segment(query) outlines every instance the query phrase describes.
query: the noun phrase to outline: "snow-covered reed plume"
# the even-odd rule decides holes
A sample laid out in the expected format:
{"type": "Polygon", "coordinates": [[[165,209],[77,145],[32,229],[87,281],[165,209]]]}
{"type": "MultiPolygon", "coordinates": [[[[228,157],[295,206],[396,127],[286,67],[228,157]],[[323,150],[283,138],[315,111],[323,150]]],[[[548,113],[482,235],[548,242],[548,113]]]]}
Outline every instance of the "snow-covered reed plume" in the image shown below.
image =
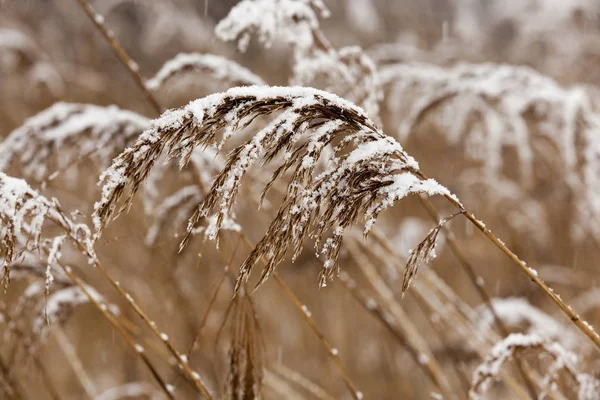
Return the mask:
{"type": "Polygon", "coordinates": [[[542,139],[551,141],[557,148],[568,171],[574,169],[578,160],[575,144],[576,137],[586,137],[589,126],[580,122],[592,118],[591,102],[586,92],[580,88],[563,88],[550,78],[540,74],[530,68],[491,64],[459,64],[453,67],[445,68],[427,64],[401,64],[384,67],[380,72],[382,84],[389,88],[387,107],[402,118],[399,122],[399,134],[402,139],[414,132],[417,125],[425,119],[436,121],[446,133],[450,144],[465,141],[468,151],[464,154],[483,162],[490,176],[498,175],[503,165],[502,154],[503,147],[514,147],[519,159],[522,176],[526,181],[532,179],[534,150],[542,139]]]}
{"type": "Polygon", "coordinates": [[[564,88],[554,81],[530,68],[491,64],[459,64],[448,69],[427,64],[400,64],[386,67],[381,70],[382,82],[389,90],[387,105],[399,118],[401,140],[417,131],[415,127],[425,120],[436,123],[446,135],[448,142],[454,145],[462,143],[466,149],[463,154],[481,163],[487,179],[493,182],[504,180],[501,176],[507,163],[504,158],[506,149],[513,149],[518,158],[518,170],[525,185],[529,187],[535,182],[534,164],[550,170],[550,174],[558,174],[574,195],[573,239],[582,240],[589,232],[599,238],[600,204],[597,200],[600,190],[600,147],[597,140],[600,129],[600,118],[589,91],[581,87],[564,88]]]}
{"type": "Polygon", "coordinates": [[[244,0],[234,7],[226,18],[216,26],[216,35],[227,42],[237,40],[240,51],[245,51],[252,35],[256,35],[263,45],[269,48],[276,39],[289,43],[293,47],[294,58],[293,75],[290,81],[291,85],[318,87],[348,99],[361,106],[373,120],[377,121],[379,114],[379,102],[382,98],[376,66],[370,58],[360,47],[354,46],[336,49],[331,46],[321,30],[318,17],[329,17],[329,11],[321,0],[244,0]]]}
{"type": "MultiPolygon", "coordinates": [[[[38,340],[41,343],[45,342],[53,326],[58,324],[62,324],[68,320],[78,306],[90,303],[90,299],[86,293],[78,286],[72,285],[57,290],[38,303],[36,315],[33,320],[32,325],[32,332],[33,336],[36,340],[32,340],[32,344],[38,340]]],[[[106,304],[105,299],[96,290],[86,284],[85,289],[98,303],[106,304]]],[[[119,315],[120,311],[117,306],[111,304],[106,307],[113,315],[119,315]]]]}
{"type": "MultiPolygon", "coordinates": [[[[533,334],[541,336],[550,340],[560,342],[564,347],[574,350],[579,346],[579,350],[581,350],[581,344],[573,333],[562,324],[549,315],[529,303],[526,299],[520,298],[494,298],[491,302],[495,313],[510,331],[520,331],[525,334],[533,334]]],[[[495,322],[494,317],[488,307],[479,307],[479,318],[476,325],[483,330],[493,329],[495,322]]]]}
{"type": "Polygon", "coordinates": [[[365,109],[368,115],[375,120],[379,117],[379,103],[383,98],[383,93],[380,88],[379,76],[375,64],[361,48],[356,46],[351,46],[338,49],[313,49],[312,53],[297,56],[294,66],[294,75],[291,80],[292,84],[307,86],[317,86],[351,100],[365,109]]]}
{"type": "Polygon", "coordinates": [[[288,249],[293,249],[293,259],[301,252],[303,241],[313,226],[316,248],[326,256],[320,280],[322,286],[337,271],[338,257],[344,232],[362,219],[365,223],[364,233],[368,234],[380,213],[410,194],[443,195],[451,198],[451,193],[432,179],[424,179],[417,162],[392,138],[385,135],[360,108],[332,94],[309,88],[295,87],[248,87],[235,88],[194,101],[182,108],[169,111],[153,122],[132,147],[123,152],[103,174],[101,179],[104,184],[100,201],[95,204],[94,221],[98,237],[116,212],[121,198],[126,197],[117,213],[129,208],[135,194],[163,152],[169,159],[180,158],[180,166],[187,165],[195,149],[211,146],[222,147],[237,130],[247,127],[257,116],[273,114],[271,121],[250,139],[230,152],[225,166],[188,223],[188,234],[181,244],[182,249],[201,220],[212,213],[216,218],[215,233],[232,210],[243,178],[252,165],[262,160],[266,164],[272,163],[279,157],[281,161],[263,192],[264,197],[273,184],[287,172],[291,173],[284,199],[267,232],[248,257],[241,268],[238,286],[247,279],[254,265],[263,257],[268,261],[259,284],[264,282],[283,259],[288,249]],[[315,173],[315,163],[322,155],[323,149],[335,140],[340,141],[326,161],[327,168],[321,173],[315,173]]]}
{"type": "Polygon", "coordinates": [[[574,380],[578,390],[580,400],[587,399],[593,400],[598,399],[598,392],[593,391],[598,388],[598,381],[588,374],[579,373],[576,368],[577,358],[574,354],[566,350],[560,345],[536,334],[527,335],[516,333],[510,335],[495,345],[490,351],[484,362],[474,371],[468,398],[474,400],[487,398],[486,393],[490,388],[495,379],[499,376],[502,366],[512,359],[518,357],[527,352],[532,352],[549,356],[552,362],[543,381],[545,391],[549,390],[552,383],[557,381],[558,375],[561,371],[574,380]],[[593,393],[592,397],[581,397],[589,394],[593,393]]]}
{"type": "Polygon", "coordinates": [[[92,245],[90,230],[85,224],[75,223],[63,213],[56,199],[49,200],[35,191],[23,180],[10,177],[0,171],[0,219],[2,226],[0,233],[0,266],[3,272],[2,281],[5,287],[9,284],[11,267],[13,263],[23,252],[37,250],[42,244],[48,249],[47,267],[45,275],[46,279],[46,291],[54,279],[50,268],[61,257],[60,250],[63,240],[68,238],[79,244],[90,260],[95,259],[95,255],[92,245]],[[47,221],[51,221],[61,229],[64,233],[51,239],[43,237],[43,229],[47,221]]]}
{"type": "Polygon", "coordinates": [[[75,285],[65,277],[57,276],[56,289],[49,295],[45,289],[43,281],[39,279],[46,269],[43,265],[14,265],[11,278],[30,282],[10,309],[4,310],[9,322],[4,333],[5,339],[11,336],[20,338],[19,344],[29,356],[34,355],[41,345],[45,343],[51,330],[54,326],[64,324],[78,307],[90,302],[88,294],[96,301],[104,305],[109,312],[116,316],[121,312],[116,305],[107,303],[104,298],[93,288],[87,285],[83,286],[87,294],[80,287],[75,285]],[[20,320],[27,320],[25,326],[21,327],[20,320]],[[27,317],[30,311],[34,311],[32,318],[27,317]]]}
{"type": "Polygon", "coordinates": [[[189,54],[181,53],[164,64],[154,77],[147,81],[148,88],[152,90],[159,90],[172,80],[184,77],[191,74],[200,73],[204,75],[212,80],[216,80],[222,83],[223,87],[265,85],[264,81],[252,72],[239,64],[224,57],[210,54],[188,53],[189,54]]]}
{"type": "Polygon", "coordinates": [[[220,21],[215,30],[218,37],[225,41],[237,41],[239,50],[246,51],[252,35],[256,35],[258,39],[264,46],[269,47],[277,40],[281,40],[292,43],[296,47],[307,49],[313,46],[315,39],[315,32],[319,29],[318,14],[322,17],[329,17],[329,11],[321,0],[243,0],[233,7],[226,18],[220,21]]]}
{"type": "Polygon", "coordinates": [[[56,103],[51,107],[28,119],[23,125],[12,132],[0,145],[0,171],[6,171],[16,160],[24,176],[35,181],[40,181],[49,178],[48,174],[68,167],[82,157],[88,157],[97,162],[100,168],[105,168],[112,158],[126,147],[148,127],[149,119],[133,112],[122,110],[115,106],[103,107],[87,104],[65,103],[56,103]]]}

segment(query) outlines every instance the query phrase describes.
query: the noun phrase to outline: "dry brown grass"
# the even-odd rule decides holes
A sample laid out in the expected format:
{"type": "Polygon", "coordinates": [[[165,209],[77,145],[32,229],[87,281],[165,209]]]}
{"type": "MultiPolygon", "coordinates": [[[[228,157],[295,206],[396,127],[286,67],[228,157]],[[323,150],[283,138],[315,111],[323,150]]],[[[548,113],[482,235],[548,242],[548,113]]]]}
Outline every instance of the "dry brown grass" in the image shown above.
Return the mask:
{"type": "Polygon", "coordinates": [[[600,394],[596,368],[600,338],[591,326],[598,321],[595,274],[598,255],[599,132],[598,93],[588,67],[594,64],[597,31],[584,29],[595,9],[591,1],[565,6],[563,17],[540,5],[523,9],[516,4],[479,9],[448,2],[405,0],[397,5],[382,1],[256,0],[209,2],[156,2],[60,0],[52,4],[0,3],[0,172],[0,258],[4,291],[0,298],[0,397],[10,399],[91,399],[158,398],[255,399],[538,398],[595,400],[600,394]],[[237,43],[243,54],[218,39],[237,43]]]}

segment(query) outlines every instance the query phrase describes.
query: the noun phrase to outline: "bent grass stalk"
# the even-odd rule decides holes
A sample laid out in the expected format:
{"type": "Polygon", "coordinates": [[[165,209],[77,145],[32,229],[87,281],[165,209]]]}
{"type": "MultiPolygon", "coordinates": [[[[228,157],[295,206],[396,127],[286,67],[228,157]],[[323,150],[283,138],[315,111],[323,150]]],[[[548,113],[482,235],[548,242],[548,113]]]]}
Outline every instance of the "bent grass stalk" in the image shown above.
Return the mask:
{"type": "MultiPolygon", "coordinates": [[[[108,28],[104,22],[104,17],[96,12],[90,4],[85,0],[77,0],[79,4],[89,18],[103,35],[121,62],[130,72],[136,83],[142,91],[156,113],[160,114],[163,110],[147,86],[139,71],[139,66],[127,53],[118,42],[113,32],[108,28]]],[[[169,341],[167,336],[156,328],[155,323],[146,315],[129,294],[124,291],[120,286],[108,273],[97,259],[94,264],[111,284],[127,301],[132,306],[134,310],[144,321],[155,335],[162,341],[177,360],[178,363],[193,382],[197,390],[201,392],[206,399],[213,399],[208,390],[201,381],[198,373],[192,370],[182,356],[169,341]]],[[[86,250],[81,248],[82,251],[86,250]]]]}
{"type": "MultiPolygon", "coordinates": [[[[600,336],[587,321],[583,320],[560,296],[539,277],[537,271],[530,267],[513,252],[481,221],[476,218],[451,196],[444,195],[448,202],[461,211],[464,216],[478,229],[497,247],[507,256],[549,297],[554,301],[554,302],[563,312],[595,345],[598,350],[600,350],[600,336]]],[[[429,179],[420,170],[418,173],[422,179],[429,179]]]]}
{"type": "MultiPolygon", "coordinates": [[[[467,275],[470,281],[487,308],[490,312],[495,322],[502,337],[508,337],[509,331],[499,317],[491,301],[491,298],[483,285],[478,282],[478,278],[473,267],[468,260],[465,254],[456,242],[453,232],[449,227],[444,226],[445,236],[447,242],[452,252],[467,275]]],[[[525,371],[525,362],[519,358],[516,364],[518,370],[524,381],[532,399],[537,399],[537,394],[535,388],[530,376],[525,371]]],[[[440,217],[438,212],[431,200],[420,196],[419,198],[424,207],[434,222],[438,221],[440,217]]],[[[373,234],[383,243],[388,243],[380,240],[381,236],[377,231],[373,234]]]]}
{"type": "MultiPolygon", "coordinates": [[[[477,344],[473,347],[482,359],[485,355],[484,350],[488,345],[483,339],[482,334],[472,323],[462,308],[460,304],[456,304],[456,300],[448,295],[449,288],[442,287],[442,281],[431,271],[424,271],[423,278],[415,283],[416,299],[425,306],[433,313],[439,314],[447,324],[449,329],[456,331],[463,337],[477,344]]],[[[391,290],[376,272],[363,268],[369,264],[360,264],[364,272],[368,273],[367,277],[371,280],[372,285],[385,293],[385,297],[394,298],[394,295],[391,290]]],[[[503,378],[518,399],[525,400],[530,398],[528,392],[508,374],[503,374],[503,378]]],[[[374,237],[382,240],[381,244],[383,249],[390,254],[381,262],[399,266],[399,257],[386,238],[374,235],[374,237]]],[[[363,244],[362,249],[376,259],[381,259],[381,255],[373,252],[372,248],[363,244]]],[[[492,342],[501,339],[495,336],[491,338],[485,337],[486,341],[492,342]]]]}

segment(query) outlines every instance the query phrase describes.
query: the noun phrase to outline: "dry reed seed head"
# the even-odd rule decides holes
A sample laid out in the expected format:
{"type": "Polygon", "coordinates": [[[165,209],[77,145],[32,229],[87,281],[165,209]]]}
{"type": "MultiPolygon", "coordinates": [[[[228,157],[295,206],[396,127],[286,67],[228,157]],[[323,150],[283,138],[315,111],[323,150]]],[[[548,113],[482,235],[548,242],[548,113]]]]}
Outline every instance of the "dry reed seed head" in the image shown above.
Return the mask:
{"type": "Polygon", "coordinates": [[[407,261],[403,279],[402,290],[403,295],[409,287],[417,273],[420,265],[428,263],[432,259],[437,257],[436,252],[436,245],[438,236],[440,231],[444,225],[458,215],[462,214],[462,212],[458,212],[439,221],[437,225],[433,228],[430,231],[427,235],[419,244],[415,249],[411,251],[407,261]]]}
{"type": "Polygon", "coordinates": [[[544,160],[551,158],[548,150],[558,156],[565,182],[575,195],[575,216],[572,226],[572,237],[579,241],[589,234],[599,237],[600,204],[596,200],[600,192],[600,149],[597,138],[600,131],[600,118],[589,91],[582,87],[562,87],[556,81],[529,68],[487,63],[483,64],[460,64],[449,68],[420,64],[404,64],[384,67],[380,71],[381,84],[390,88],[387,102],[388,108],[401,117],[399,134],[402,139],[416,130],[412,129],[423,119],[436,120],[452,144],[464,139],[467,148],[466,155],[483,163],[486,178],[493,181],[502,179],[500,173],[504,163],[503,148],[516,149],[523,183],[529,187],[534,178],[533,163],[537,154],[544,160]],[[407,113],[397,112],[406,106],[406,98],[411,96],[418,100],[409,104],[407,113]]]}
{"type": "Polygon", "coordinates": [[[66,237],[80,244],[84,250],[86,256],[91,263],[96,259],[91,240],[91,232],[85,224],[75,223],[63,214],[56,199],[50,200],[40,195],[27,184],[24,180],[10,177],[0,171],[0,220],[2,224],[0,231],[0,255],[2,255],[1,264],[3,274],[2,281],[5,288],[9,285],[11,267],[19,255],[24,252],[36,249],[43,245],[47,247],[48,251],[47,268],[45,274],[47,291],[53,280],[51,268],[60,256],[60,246],[66,237]],[[64,234],[50,240],[42,237],[42,231],[46,221],[51,221],[63,230],[64,234]]]}
{"type": "Polygon", "coordinates": [[[555,144],[570,172],[576,165],[575,137],[579,134],[588,135],[585,128],[578,122],[580,118],[593,119],[589,95],[581,88],[563,88],[556,82],[530,68],[487,63],[483,64],[459,64],[454,67],[446,68],[424,64],[405,64],[383,67],[380,71],[382,85],[390,88],[387,104],[389,109],[396,111],[404,106],[406,97],[411,96],[418,100],[411,102],[407,113],[400,122],[399,134],[402,139],[412,133],[419,122],[432,116],[447,133],[449,142],[455,143],[464,136],[468,146],[468,156],[485,163],[486,169],[491,176],[497,175],[502,165],[501,151],[503,146],[513,147],[517,152],[521,166],[522,177],[526,183],[531,181],[533,172],[532,167],[533,155],[537,138],[549,139],[555,144]],[[481,123],[471,124],[472,118],[476,118],[481,123]],[[532,120],[535,130],[530,129],[532,120]]]}
{"type": "Polygon", "coordinates": [[[257,116],[277,113],[268,124],[247,141],[230,152],[225,167],[217,177],[203,202],[189,220],[186,237],[182,242],[182,248],[204,217],[216,212],[215,236],[231,212],[244,176],[251,166],[261,160],[266,164],[282,159],[265,189],[265,194],[275,180],[291,171],[286,194],[266,234],[242,265],[237,288],[246,280],[254,264],[264,257],[267,261],[259,286],[283,259],[288,248],[293,248],[294,258],[301,252],[303,240],[313,226],[316,245],[326,257],[321,276],[322,285],[334,274],[344,230],[364,218],[366,222],[364,233],[368,233],[380,213],[409,194],[453,196],[448,190],[433,180],[420,178],[418,164],[394,139],[383,134],[359,107],[332,94],[311,88],[291,87],[247,87],[235,88],[194,101],[183,108],[169,111],[153,122],[132,147],[124,151],[102,175],[102,198],[95,204],[94,221],[97,237],[114,214],[121,197],[126,197],[117,214],[129,207],[135,194],[163,152],[171,159],[179,157],[181,168],[188,164],[195,148],[220,147],[237,131],[249,125],[257,116]],[[336,139],[342,139],[327,161],[325,171],[317,175],[314,164],[322,155],[323,148],[336,139]],[[325,239],[327,231],[333,231],[333,235],[325,239]]]}
{"type": "Polygon", "coordinates": [[[149,125],[149,120],[141,115],[128,111],[122,110],[115,106],[101,107],[87,104],[65,103],[57,103],[49,108],[30,118],[0,143],[0,170],[6,170],[14,159],[18,161],[23,174],[29,179],[40,181],[47,177],[52,160],[58,163],[58,169],[68,166],[80,156],[90,157],[104,168],[114,156],[131,144],[149,125]]]}
{"type": "Polygon", "coordinates": [[[245,51],[251,34],[258,32],[260,42],[269,48],[275,38],[290,42],[294,49],[294,74],[290,81],[290,85],[318,87],[346,98],[361,106],[374,121],[379,122],[379,102],[384,98],[375,64],[358,46],[347,47],[337,50],[330,47],[320,30],[319,23],[315,10],[320,12],[322,18],[330,15],[321,0],[245,0],[232,9],[229,15],[219,23],[216,29],[217,36],[226,41],[237,40],[241,51],[245,51]]]}
{"type": "Polygon", "coordinates": [[[228,86],[243,86],[264,85],[265,83],[261,78],[248,69],[235,62],[224,57],[210,54],[188,53],[189,54],[181,53],[164,64],[154,77],[147,81],[147,85],[149,89],[156,91],[161,89],[170,81],[177,78],[181,78],[187,75],[199,72],[219,81],[228,86]]]}
{"type": "Polygon", "coordinates": [[[598,381],[590,382],[591,375],[581,374],[576,370],[577,356],[566,350],[559,344],[534,334],[526,335],[516,333],[510,335],[499,342],[492,348],[483,363],[474,371],[468,398],[473,400],[486,398],[485,394],[498,376],[503,365],[508,361],[524,352],[531,351],[549,355],[554,361],[548,370],[548,375],[544,378],[544,382],[549,385],[555,379],[559,371],[563,370],[576,379],[578,385],[585,385],[584,394],[591,387],[597,387],[598,381]]]}
{"type": "Polygon", "coordinates": [[[282,40],[291,43],[297,47],[306,49],[312,47],[314,42],[313,32],[319,27],[317,12],[323,17],[328,17],[329,13],[322,0],[243,0],[234,6],[226,17],[218,23],[215,29],[215,33],[223,41],[237,41],[239,50],[243,52],[247,50],[251,36],[256,34],[260,42],[266,47],[270,47],[275,40],[282,40]]]}

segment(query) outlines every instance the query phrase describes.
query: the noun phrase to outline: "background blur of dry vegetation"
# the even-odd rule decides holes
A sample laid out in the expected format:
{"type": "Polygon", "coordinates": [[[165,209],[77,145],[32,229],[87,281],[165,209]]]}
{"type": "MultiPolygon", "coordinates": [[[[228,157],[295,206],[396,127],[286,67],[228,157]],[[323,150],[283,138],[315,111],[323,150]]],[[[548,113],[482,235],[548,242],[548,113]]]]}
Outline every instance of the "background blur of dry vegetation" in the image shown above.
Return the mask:
{"type": "MultiPolygon", "coordinates": [[[[309,242],[293,264],[288,256],[277,270],[291,292],[271,278],[251,296],[251,302],[231,302],[237,270],[251,250],[235,231],[221,231],[218,251],[213,241],[196,238],[179,254],[178,248],[190,208],[157,222],[161,200],[190,183],[195,176],[168,169],[149,203],[142,188],[129,211],[110,224],[94,246],[100,261],[181,354],[191,352],[185,364],[198,373],[214,398],[318,399],[421,399],[504,398],[599,399],[599,351],[535,284],[465,218],[457,217],[440,234],[436,258],[422,267],[412,287],[402,296],[402,273],[409,254],[436,224],[416,196],[408,197],[380,217],[374,234],[363,239],[360,227],[347,234],[340,255],[341,275],[319,289],[318,278],[322,263],[309,242]],[[510,333],[523,333],[508,344],[500,341],[510,333]],[[146,237],[153,224],[158,224],[156,238],[146,237]],[[494,355],[509,358],[500,370],[494,355]],[[487,372],[492,382],[477,382],[487,372]],[[327,342],[314,333],[321,330],[327,342]]],[[[150,80],[165,62],[182,53],[214,54],[240,63],[268,85],[300,84],[330,91],[357,103],[420,164],[420,168],[451,191],[592,326],[600,323],[600,198],[600,3],[589,0],[323,0],[332,15],[325,19],[315,7],[319,34],[329,42],[318,51],[344,64],[343,54],[357,54],[366,70],[350,66],[351,76],[337,78],[331,67],[316,66],[317,50],[302,59],[296,41],[277,32],[271,47],[252,36],[245,53],[215,35],[215,28],[237,2],[233,0],[88,0],[138,67],[141,76],[150,80]],[[302,74],[312,65],[318,72],[302,74]]],[[[116,322],[134,343],[141,344],[160,380],[94,305],[72,293],[51,303],[53,293],[75,289],[58,267],[48,296],[43,295],[47,256],[39,249],[15,258],[10,285],[0,296],[0,399],[85,399],[166,398],[169,391],[175,399],[204,398],[169,351],[103,276],[74,248],[64,245],[61,260],[117,309],[116,322]]],[[[117,106],[152,119],[159,116],[77,0],[0,0],[0,137],[34,135],[49,127],[18,128],[29,118],[58,102],[117,106]]],[[[40,195],[57,198],[66,214],[79,209],[78,221],[90,224],[94,203],[100,199],[99,174],[133,140],[117,139],[99,161],[87,156],[105,143],[78,144],[76,136],[70,141],[26,142],[23,148],[0,145],[0,165],[8,175],[25,179],[40,195]]],[[[215,70],[186,71],[151,91],[164,111],[238,85],[220,63],[215,70]]],[[[256,197],[272,173],[267,166],[254,168],[253,177],[240,191],[235,209],[236,221],[252,243],[260,241],[276,214],[281,194],[275,191],[258,212],[256,197]]],[[[67,130],[94,133],[94,123],[110,122],[111,113],[92,122],[75,121],[67,130]]],[[[442,198],[431,198],[443,218],[453,210],[442,198]]],[[[287,0],[309,7],[309,0],[287,0]]],[[[114,130],[130,137],[138,131],[114,130]]],[[[205,165],[199,174],[213,170],[205,165]]]]}

